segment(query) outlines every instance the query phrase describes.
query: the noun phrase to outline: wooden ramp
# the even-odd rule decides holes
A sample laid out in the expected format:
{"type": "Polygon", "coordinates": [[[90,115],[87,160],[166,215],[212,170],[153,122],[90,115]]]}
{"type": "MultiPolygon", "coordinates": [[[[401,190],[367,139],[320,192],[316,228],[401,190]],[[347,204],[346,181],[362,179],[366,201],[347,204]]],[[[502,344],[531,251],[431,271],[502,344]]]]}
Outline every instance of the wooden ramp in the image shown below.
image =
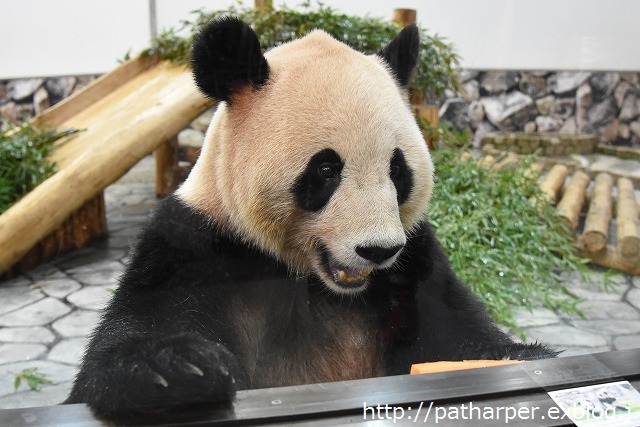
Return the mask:
{"type": "Polygon", "coordinates": [[[104,75],[82,91],[49,109],[32,120],[37,125],[62,129],[75,128],[83,131],[59,141],[52,159],[58,163],[59,171],[37,187],[0,216],[0,273],[7,271],[42,239],[54,231],[74,212],[123,175],[142,158],[157,149],[169,145],[176,134],[212,104],[197,91],[189,69],[151,57],[133,60],[104,75]]]}

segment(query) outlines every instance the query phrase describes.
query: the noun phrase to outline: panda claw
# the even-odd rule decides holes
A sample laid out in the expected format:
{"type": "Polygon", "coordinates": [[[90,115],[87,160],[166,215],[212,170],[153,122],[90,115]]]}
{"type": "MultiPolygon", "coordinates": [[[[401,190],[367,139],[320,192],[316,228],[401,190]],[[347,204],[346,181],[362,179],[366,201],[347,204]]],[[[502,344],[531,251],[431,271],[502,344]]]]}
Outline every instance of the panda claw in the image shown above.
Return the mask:
{"type": "Polygon", "coordinates": [[[184,362],[185,370],[187,373],[202,377],[204,376],[204,372],[201,369],[194,365],[188,362],[184,362]]]}
{"type": "Polygon", "coordinates": [[[169,386],[169,385],[165,378],[161,376],[161,375],[154,372],[153,375],[153,382],[166,388],[169,386]]]}

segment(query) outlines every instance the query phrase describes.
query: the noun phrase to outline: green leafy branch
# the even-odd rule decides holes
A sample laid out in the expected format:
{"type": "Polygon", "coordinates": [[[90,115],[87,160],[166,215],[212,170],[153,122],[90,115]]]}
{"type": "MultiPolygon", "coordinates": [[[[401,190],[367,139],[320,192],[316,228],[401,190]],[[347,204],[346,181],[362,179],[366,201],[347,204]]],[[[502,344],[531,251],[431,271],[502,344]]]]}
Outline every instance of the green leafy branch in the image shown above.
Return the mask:
{"type": "Polygon", "coordinates": [[[56,172],[57,168],[56,164],[49,161],[48,156],[52,152],[55,141],[78,131],[73,129],[64,131],[48,130],[42,130],[29,123],[20,125],[8,125],[7,130],[0,133],[0,214],[5,211],[22,196],[30,191],[40,183],[56,172]]]}
{"type": "Polygon", "coordinates": [[[578,272],[586,283],[590,283],[592,271],[586,265],[587,261],[576,256],[574,252],[574,237],[555,210],[542,195],[536,183],[537,172],[532,168],[535,157],[525,158],[519,167],[497,170],[480,166],[473,156],[460,156],[464,148],[457,146],[462,138],[448,130],[444,133],[456,144],[447,144],[432,153],[435,166],[435,178],[434,193],[428,216],[434,227],[455,272],[480,298],[497,322],[521,333],[516,323],[513,310],[519,307],[530,310],[542,306],[561,313],[582,315],[578,305],[581,301],[569,292],[565,284],[569,273],[578,272]]]}
{"type": "MultiPolygon", "coordinates": [[[[322,29],[337,39],[359,51],[369,54],[377,53],[397,35],[399,27],[395,24],[380,18],[353,16],[339,13],[334,9],[321,3],[314,9],[309,1],[301,4],[302,10],[294,10],[284,6],[278,9],[273,8],[269,10],[232,6],[226,9],[209,12],[198,10],[192,12],[196,17],[192,20],[183,20],[180,27],[164,31],[152,42],[152,46],[143,52],[144,56],[157,54],[169,60],[188,65],[190,61],[190,46],[193,37],[203,25],[218,17],[231,15],[236,16],[251,25],[256,32],[263,48],[272,48],[300,37],[314,29],[322,29]],[[179,35],[186,32],[188,36],[179,35]]],[[[433,100],[442,98],[447,90],[457,92],[460,86],[455,73],[459,66],[459,56],[445,39],[436,35],[431,35],[424,29],[420,29],[421,39],[419,50],[419,60],[416,72],[416,87],[427,93],[427,99],[433,100]]]]}
{"type": "Polygon", "coordinates": [[[45,384],[52,384],[52,381],[48,379],[48,375],[39,371],[39,368],[35,367],[33,368],[28,368],[24,369],[15,375],[14,386],[14,392],[18,390],[21,385],[23,381],[27,383],[31,390],[37,391],[41,391],[41,386],[45,384]]]}

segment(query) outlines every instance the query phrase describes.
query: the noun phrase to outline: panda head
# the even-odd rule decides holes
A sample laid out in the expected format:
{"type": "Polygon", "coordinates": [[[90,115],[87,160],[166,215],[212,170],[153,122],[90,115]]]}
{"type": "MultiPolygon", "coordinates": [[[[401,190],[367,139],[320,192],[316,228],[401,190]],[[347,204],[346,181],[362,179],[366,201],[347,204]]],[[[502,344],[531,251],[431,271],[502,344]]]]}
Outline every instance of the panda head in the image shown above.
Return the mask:
{"type": "Polygon", "coordinates": [[[355,294],[367,286],[369,276],[374,270],[394,268],[402,263],[402,251],[411,232],[424,217],[432,191],[432,163],[423,138],[408,107],[407,84],[417,60],[418,32],[415,26],[407,27],[377,55],[363,55],[319,30],[262,54],[256,34],[247,24],[233,18],[224,18],[208,24],[195,39],[192,49],[192,62],[196,84],[205,95],[221,101],[206,135],[201,155],[190,175],[177,193],[181,200],[219,226],[278,258],[299,274],[314,274],[331,290],[344,294],[355,294]]]}

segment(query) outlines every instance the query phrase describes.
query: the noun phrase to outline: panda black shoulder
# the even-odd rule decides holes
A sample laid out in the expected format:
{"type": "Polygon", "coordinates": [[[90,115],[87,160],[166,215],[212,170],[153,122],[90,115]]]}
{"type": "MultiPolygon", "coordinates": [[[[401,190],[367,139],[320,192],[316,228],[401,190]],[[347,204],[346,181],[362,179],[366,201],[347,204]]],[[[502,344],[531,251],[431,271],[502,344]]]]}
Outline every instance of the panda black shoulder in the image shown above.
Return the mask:
{"type": "Polygon", "coordinates": [[[139,287],[158,287],[182,285],[186,283],[196,285],[201,282],[220,283],[227,281],[240,281],[245,279],[247,262],[253,263],[258,271],[264,271],[265,266],[276,266],[274,260],[246,244],[238,237],[222,230],[197,211],[175,196],[169,196],[159,203],[139,237],[128,266],[121,280],[121,284],[139,287]],[[229,271],[238,273],[229,275],[229,271]]]}

